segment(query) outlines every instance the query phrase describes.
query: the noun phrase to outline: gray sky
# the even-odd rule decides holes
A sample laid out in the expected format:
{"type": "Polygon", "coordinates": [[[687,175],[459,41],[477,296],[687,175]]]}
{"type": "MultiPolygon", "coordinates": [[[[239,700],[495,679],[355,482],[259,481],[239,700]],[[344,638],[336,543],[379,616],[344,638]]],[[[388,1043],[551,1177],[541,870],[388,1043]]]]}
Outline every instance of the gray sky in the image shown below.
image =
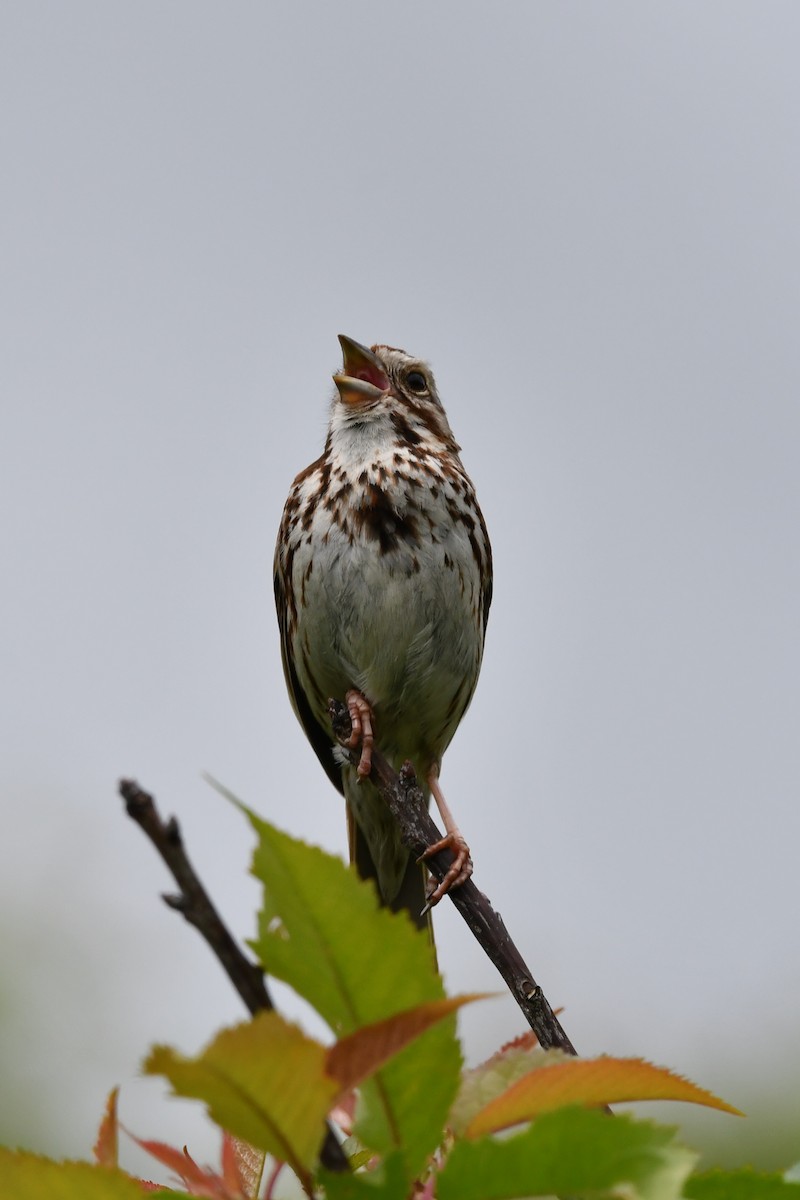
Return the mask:
{"type": "MultiPolygon", "coordinates": [[[[798,1158],[798,676],[798,314],[800,310],[797,6],[789,3],[252,4],[8,3],[0,20],[2,506],[2,794],[6,819],[0,854],[1,1011],[4,1134],[49,1153],[88,1154],[106,1090],[121,1082],[123,1118],[132,1129],[212,1154],[195,1108],[135,1075],[149,1043],[167,1040],[192,1053],[242,1010],[202,944],[156,898],[169,881],[114,796],[117,777],[132,773],[181,819],[194,860],[238,935],[251,935],[258,892],[246,875],[251,841],[242,820],[200,778],[206,769],[283,828],[343,852],[342,808],[296,723],[284,692],[270,586],[276,524],[293,475],[320,453],[340,333],[401,346],[430,360],[490,528],[497,576],[483,673],[473,705],[444,762],[444,788],[474,851],[477,884],[492,897],[580,1051],[640,1054],[681,1071],[750,1112],[749,1122],[667,1108],[713,1156],[772,1163],[798,1158]]],[[[445,904],[437,921],[441,963],[452,990],[495,989],[498,977],[445,904]]],[[[503,997],[468,1012],[461,1025],[470,1062],[521,1030],[514,1002],[503,997]]]]}

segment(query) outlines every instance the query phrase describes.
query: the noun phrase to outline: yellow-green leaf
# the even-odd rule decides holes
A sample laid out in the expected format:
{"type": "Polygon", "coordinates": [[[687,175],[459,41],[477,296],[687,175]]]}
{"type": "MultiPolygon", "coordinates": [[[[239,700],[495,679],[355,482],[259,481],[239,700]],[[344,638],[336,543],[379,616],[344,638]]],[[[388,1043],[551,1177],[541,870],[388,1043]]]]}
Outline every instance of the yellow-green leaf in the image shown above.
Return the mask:
{"type": "Polygon", "coordinates": [[[518,1080],[475,1115],[468,1125],[467,1136],[473,1137],[507,1128],[531,1119],[545,1112],[569,1105],[597,1106],[626,1101],[655,1100],[679,1100],[699,1104],[742,1116],[738,1110],[704,1089],[664,1068],[657,1067],[643,1060],[601,1057],[596,1059],[572,1058],[532,1071],[518,1080]]]}
{"type": "Polygon", "coordinates": [[[204,1100],[214,1121],[242,1139],[288,1163],[300,1178],[307,1182],[325,1132],[324,1120],[339,1088],[325,1070],[326,1048],[273,1012],[263,1012],[247,1023],[222,1031],[197,1059],[186,1058],[167,1047],[154,1047],[143,1067],[147,1073],[166,1075],[177,1094],[204,1100]]]}
{"type": "MultiPolygon", "coordinates": [[[[145,1194],[139,1181],[112,1167],[74,1161],[58,1162],[23,1152],[14,1152],[0,1147],[0,1195],[3,1200],[141,1200],[145,1194]]],[[[170,1200],[189,1200],[185,1192],[169,1192],[170,1200]]],[[[149,1191],[150,1197],[167,1196],[167,1191],[149,1191]]]]}

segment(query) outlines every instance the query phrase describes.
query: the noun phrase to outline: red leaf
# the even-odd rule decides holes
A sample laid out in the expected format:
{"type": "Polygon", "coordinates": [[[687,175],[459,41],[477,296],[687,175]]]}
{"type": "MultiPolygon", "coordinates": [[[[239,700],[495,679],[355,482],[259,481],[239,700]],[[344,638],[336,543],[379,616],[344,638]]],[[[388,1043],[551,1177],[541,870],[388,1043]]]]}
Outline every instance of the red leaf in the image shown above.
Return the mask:
{"type": "Polygon", "coordinates": [[[108,1094],[105,1111],[99,1127],[96,1141],[93,1148],[94,1157],[101,1166],[118,1167],[118,1133],[117,1102],[119,1089],[115,1088],[108,1094]]]}
{"type": "Polygon", "coordinates": [[[142,1139],[129,1134],[138,1145],[164,1165],[173,1170],[191,1194],[210,1200],[252,1200],[238,1187],[230,1189],[223,1178],[210,1168],[200,1167],[191,1157],[186,1149],[179,1150],[159,1141],[142,1139]]]}

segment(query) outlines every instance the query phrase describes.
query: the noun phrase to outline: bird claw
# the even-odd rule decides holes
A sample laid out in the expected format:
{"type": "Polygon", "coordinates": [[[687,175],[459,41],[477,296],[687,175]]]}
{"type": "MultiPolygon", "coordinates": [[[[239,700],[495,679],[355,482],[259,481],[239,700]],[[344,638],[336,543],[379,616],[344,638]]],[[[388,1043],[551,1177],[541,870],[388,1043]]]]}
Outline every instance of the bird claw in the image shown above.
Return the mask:
{"type": "Polygon", "coordinates": [[[344,744],[348,749],[354,749],[361,744],[361,753],[357,769],[357,773],[359,780],[366,777],[371,773],[372,765],[372,753],[374,742],[371,705],[358,690],[352,689],[347,692],[345,699],[347,704],[352,727],[350,736],[344,744]]]}
{"type": "Polygon", "coordinates": [[[472,876],[473,865],[468,844],[458,830],[446,833],[444,837],[427,848],[417,860],[419,864],[442,850],[449,849],[454,853],[454,859],[443,879],[437,885],[432,879],[429,884],[426,905],[421,912],[426,913],[434,906],[452,889],[460,886],[472,876]]]}

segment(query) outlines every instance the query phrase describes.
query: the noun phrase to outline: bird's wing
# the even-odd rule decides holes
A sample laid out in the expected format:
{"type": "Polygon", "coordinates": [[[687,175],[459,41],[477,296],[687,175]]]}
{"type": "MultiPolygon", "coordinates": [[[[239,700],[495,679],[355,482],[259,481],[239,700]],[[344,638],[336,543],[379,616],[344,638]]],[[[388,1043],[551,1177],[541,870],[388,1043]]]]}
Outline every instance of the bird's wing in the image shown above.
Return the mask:
{"type": "Polygon", "coordinates": [[[281,639],[281,654],[285,680],[293,708],[322,766],[330,780],[340,793],[344,793],[341,769],[334,757],[332,735],[316,718],[295,670],[289,644],[289,621],[285,582],[282,569],[276,553],[274,584],[276,607],[281,639]]]}
{"type": "Polygon", "coordinates": [[[481,510],[475,497],[475,503],[485,548],[485,578],[483,587],[482,606],[483,633],[485,637],[493,590],[493,566],[491,545],[485,521],[481,510]]]}

